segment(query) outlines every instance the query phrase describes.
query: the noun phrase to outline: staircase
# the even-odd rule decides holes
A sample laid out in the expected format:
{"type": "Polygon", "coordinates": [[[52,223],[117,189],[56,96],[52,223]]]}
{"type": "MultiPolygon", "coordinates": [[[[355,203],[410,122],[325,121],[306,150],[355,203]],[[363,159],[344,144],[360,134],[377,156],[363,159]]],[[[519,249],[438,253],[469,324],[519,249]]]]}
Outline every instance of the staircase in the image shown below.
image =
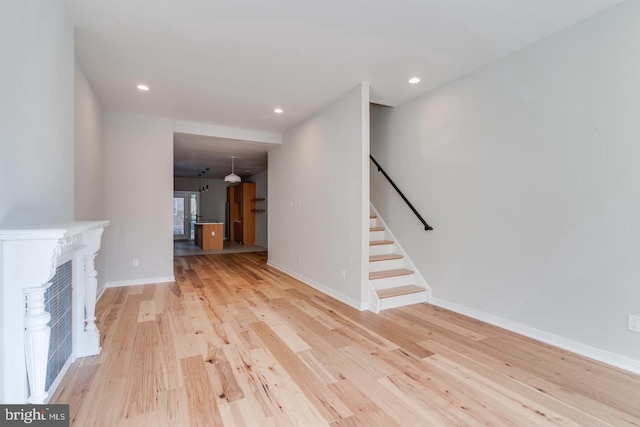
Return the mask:
{"type": "Polygon", "coordinates": [[[369,241],[369,282],[370,286],[369,299],[369,309],[376,313],[382,310],[429,301],[430,291],[425,281],[417,271],[402,249],[375,210],[372,205],[372,213],[369,220],[370,224],[369,241]]]}

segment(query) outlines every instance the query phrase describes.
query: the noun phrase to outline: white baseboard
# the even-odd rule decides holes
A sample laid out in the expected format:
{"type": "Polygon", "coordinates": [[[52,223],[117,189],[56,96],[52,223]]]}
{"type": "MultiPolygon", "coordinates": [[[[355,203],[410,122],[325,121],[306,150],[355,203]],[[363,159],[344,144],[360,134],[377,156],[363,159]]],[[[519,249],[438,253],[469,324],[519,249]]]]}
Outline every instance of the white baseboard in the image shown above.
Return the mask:
{"type": "Polygon", "coordinates": [[[72,354],[67,360],[54,380],[47,391],[48,396],[45,402],[48,403],[51,398],[54,394],[71,365],[76,359],[72,354]]]}
{"type": "Polygon", "coordinates": [[[167,276],[165,277],[161,277],[138,279],[115,281],[106,282],[105,288],[109,288],[126,286],[141,285],[157,283],[175,282],[175,276],[167,276]]]}
{"type": "Polygon", "coordinates": [[[97,351],[98,352],[89,352],[85,354],[86,353],[79,353],[75,356],[78,358],[90,357],[99,355],[101,352],[102,348],[100,346],[97,351]]]}
{"type": "Polygon", "coordinates": [[[621,355],[597,348],[556,335],[493,315],[468,307],[437,298],[431,297],[431,304],[462,314],[505,329],[572,352],[603,363],[610,365],[635,373],[640,374],[640,361],[629,358],[621,355]]]}
{"type": "Polygon", "coordinates": [[[312,280],[295,272],[275,263],[268,259],[267,264],[268,265],[300,281],[330,296],[335,299],[361,311],[368,309],[368,302],[361,302],[334,290],[326,286],[312,280]]]}
{"type": "Polygon", "coordinates": [[[104,293],[107,287],[106,284],[100,288],[96,297],[96,302],[100,300],[100,299],[104,293]]]}

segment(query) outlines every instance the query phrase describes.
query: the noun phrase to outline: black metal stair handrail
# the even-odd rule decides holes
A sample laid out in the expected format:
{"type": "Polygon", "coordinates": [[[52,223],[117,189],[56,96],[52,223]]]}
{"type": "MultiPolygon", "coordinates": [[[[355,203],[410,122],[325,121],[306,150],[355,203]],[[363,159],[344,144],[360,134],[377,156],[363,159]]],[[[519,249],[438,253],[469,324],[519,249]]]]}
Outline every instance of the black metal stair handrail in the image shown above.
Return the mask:
{"type": "Polygon", "coordinates": [[[371,154],[370,158],[376,166],[379,172],[381,172],[383,175],[389,182],[413,212],[424,226],[425,231],[433,230],[433,228],[428,224],[405,196],[402,192],[379,164],[371,154]]]}

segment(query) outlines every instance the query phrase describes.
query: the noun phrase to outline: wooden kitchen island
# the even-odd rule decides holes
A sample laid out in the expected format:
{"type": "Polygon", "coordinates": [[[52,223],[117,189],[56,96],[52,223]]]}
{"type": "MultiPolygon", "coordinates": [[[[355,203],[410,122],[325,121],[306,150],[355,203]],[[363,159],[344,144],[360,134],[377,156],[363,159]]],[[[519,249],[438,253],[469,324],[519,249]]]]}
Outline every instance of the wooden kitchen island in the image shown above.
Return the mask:
{"type": "Polygon", "coordinates": [[[223,228],[223,223],[219,222],[215,223],[195,223],[195,243],[203,250],[223,250],[223,239],[224,235],[223,228]]]}

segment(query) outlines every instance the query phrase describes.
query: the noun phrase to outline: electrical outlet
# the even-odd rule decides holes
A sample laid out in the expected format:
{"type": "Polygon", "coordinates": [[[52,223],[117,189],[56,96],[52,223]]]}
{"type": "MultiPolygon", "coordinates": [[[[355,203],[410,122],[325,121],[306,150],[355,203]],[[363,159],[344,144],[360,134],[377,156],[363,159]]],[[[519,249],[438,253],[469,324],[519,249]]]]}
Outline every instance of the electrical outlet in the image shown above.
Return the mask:
{"type": "Polygon", "coordinates": [[[629,315],[628,318],[628,330],[636,332],[640,332],[640,316],[636,315],[629,315]]]}
{"type": "Polygon", "coordinates": [[[132,261],[132,266],[134,267],[138,267],[139,263],[139,259],[135,258],[133,258],[132,261]]]}
{"type": "Polygon", "coordinates": [[[344,280],[346,277],[346,269],[342,269],[341,272],[341,276],[344,280]]]}

